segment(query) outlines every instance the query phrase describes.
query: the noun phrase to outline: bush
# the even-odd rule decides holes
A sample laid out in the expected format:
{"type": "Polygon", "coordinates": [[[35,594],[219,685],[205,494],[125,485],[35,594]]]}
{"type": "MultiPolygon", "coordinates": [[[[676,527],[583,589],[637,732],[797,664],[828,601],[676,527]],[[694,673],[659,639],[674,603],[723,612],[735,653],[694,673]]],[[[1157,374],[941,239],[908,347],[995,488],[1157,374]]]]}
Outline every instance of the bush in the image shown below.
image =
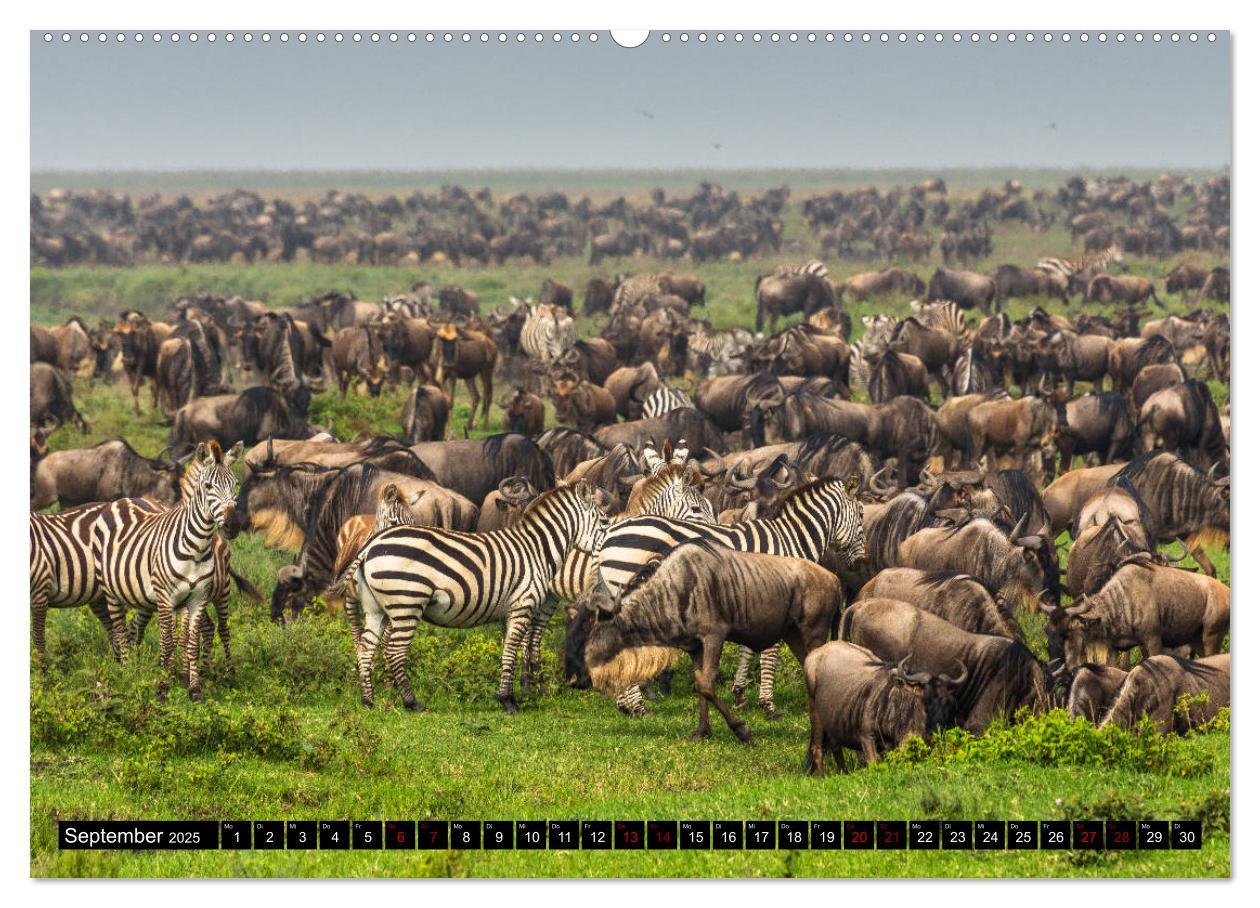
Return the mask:
{"type": "Polygon", "coordinates": [[[1131,731],[1112,726],[1097,728],[1085,719],[1071,717],[1063,710],[1057,709],[1035,717],[1024,711],[1016,715],[1014,724],[996,723],[975,737],[959,727],[938,732],[929,743],[912,737],[897,750],[889,753],[885,762],[890,765],[941,764],[980,764],[1015,760],[1046,766],[1129,767],[1138,770],[1186,777],[1203,775],[1213,769],[1213,758],[1193,748],[1187,740],[1174,735],[1161,735],[1153,723],[1145,719],[1131,731]]]}

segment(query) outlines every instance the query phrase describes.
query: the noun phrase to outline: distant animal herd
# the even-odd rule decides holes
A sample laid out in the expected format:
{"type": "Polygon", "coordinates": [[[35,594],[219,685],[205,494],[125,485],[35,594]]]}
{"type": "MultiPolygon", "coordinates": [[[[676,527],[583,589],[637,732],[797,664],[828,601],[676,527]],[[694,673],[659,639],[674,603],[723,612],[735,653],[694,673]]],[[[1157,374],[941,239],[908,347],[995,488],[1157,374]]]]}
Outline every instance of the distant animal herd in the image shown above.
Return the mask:
{"type": "MultiPolygon", "coordinates": [[[[315,597],[345,613],[363,704],[373,705],[378,654],[404,708],[421,709],[405,661],[419,622],[456,629],[499,623],[505,634],[495,696],[508,713],[519,710],[517,692],[538,684],[544,634],[560,604],[565,606],[564,676],[572,687],[595,686],[628,715],[649,716],[648,700],[669,691],[679,653],[689,655],[700,705],[696,737],[709,736],[711,705],[740,740],[752,739],[741,712],[756,664],[756,702],[771,719],[781,643],[804,667],[812,769],[853,749],[869,763],[911,736],[957,726],[979,734],[993,721],[1059,706],[1099,724],[1131,725],[1147,715],[1164,731],[1186,732],[1229,704],[1229,593],[1210,557],[1230,536],[1228,179],[1069,180],[1056,191],[1025,192],[1015,181],[952,203],[943,182],[810,196],[801,207],[822,256],[778,263],[747,287],[757,306],[753,325],[716,329],[703,317],[713,301],[699,276],[658,270],[591,279],[581,291],[548,277],[534,300],[501,300],[491,309],[464,287],[419,284],[378,302],[335,290],[286,309],[212,291],[175,299],[164,313],[127,309],[109,321],[31,328],[31,610],[35,656],[44,668],[46,611],[87,605],[101,622],[112,657],[124,660],[158,617],[162,697],[175,676],[200,700],[201,669],[218,640],[230,660],[229,605],[233,585],[261,605],[266,598],[232,567],[230,540],[245,532],[298,554],[274,578],[269,614],[297,635],[315,597]],[[168,448],[149,458],[118,437],[85,448],[50,451],[50,435],[68,423],[90,433],[93,417],[75,402],[75,386],[124,382],[135,418],[168,426],[168,448]],[[310,420],[313,397],[406,389],[400,432],[343,440],[310,420]],[[975,272],[967,267],[989,256],[989,221],[1043,230],[1058,217],[1085,250],[975,272]],[[942,262],[926,280],[912,267],[889,267],[834,280],[825,261],[861,256],[924,263],[933,251],[926,224],[939,225],[942,262]],[[1132,261],[1193,249],[1218,257],[1216,268],[1180,261],[1156,284],[1129,271],[1132,261]],[[730,700],[720,691],[719,658],[726,643],[741,648],[730,700]],[[884,300],[856,337],[850,303],[884,300]],[[501,434],[468,438],[489,428],[492,401],[505,412],[501,434]],[[470,405],[465,426],[451,424],[462,381],[470,405]],[[1022,319],[1003,310],[1012,298],[1035,304],[1022,319]]],[[[457,188],[375,200],[339,192],[303,206],[242,191],[208,201],[66,192],[31,197],[32,265],[311,259],[360,263],[549,261],[558,256],[715,260],[778,255],[787,188],[746,199],[706,183],[690,197],[598,205],[558,193],[504,197],[457,188]]]]}

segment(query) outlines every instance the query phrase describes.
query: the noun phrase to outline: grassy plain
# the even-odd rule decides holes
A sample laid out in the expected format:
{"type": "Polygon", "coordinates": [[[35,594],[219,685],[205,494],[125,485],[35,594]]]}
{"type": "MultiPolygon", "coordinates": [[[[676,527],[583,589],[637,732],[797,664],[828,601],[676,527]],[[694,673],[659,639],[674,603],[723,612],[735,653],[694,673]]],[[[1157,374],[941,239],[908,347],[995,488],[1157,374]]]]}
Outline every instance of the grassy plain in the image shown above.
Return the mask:
{"type": "MultiPolygon", "coordinates": [[[[31,874],[44,876],[1229,876],[1229,722],[1184,739],[1104,733],[1055,713],[1012,728],[995,728],[971,744],[953,735],[926,747],[910,747],[880,767],[814,779],[801,772],[808,727],[800,668],[786,658],[779,672],[781,722],[750,715],[754,744],[746,749],[719,725],[708,742],[688,743],[696,712],[686,674],[648,720],[627,720],[596,693],[570,691],[560,682],[561,627],[549,631],[543,686],[515,717],[502,716],[493,698],[499,651],[498,628],[460,632],[422,627],[410,652],[413,683],[430,712],[407,715],[386,686],[373,712],[359,708],[350,639],[341,619],[314,609],[285,629],[272,625],[258,605],[232,597],[233,669],[228,673],[218,649],[205,683],[207,702],[192,705],[178,689],[164,707],[154,700],[156,634],[125,669],[110,661],[102,632],[86,609],[49,616],[49,674],[31,673],[31,874]],[[60,852],[55,845],[57,818],[222,818],[227,819],[809,819],[832,818],[903,819],[1201,818],[1208,833],[1202,852],[769,852],[60,852]]],[[[599,270],[572,259],[544,268],[512,265],[480,269],[283,265],[145,266],[129,269],[32,269],[31,319],[56,324],[75,312],[95,321],[129,305],[157,314],[179,293],[213,290],[284,306],[336,287],[373,300],[424,280],[469,286],[490,306],[535,293],[546,274],[581,287],[592,274],[674,267],[698,274],[709,285],[707,315],[717,327],[752,323],[754,278],[770,260],[696,265],[639,260],[608,263],[599,270]]],[[[88,434],[67,426],[52,437],[53,449],[78,447],[121,434],[148,455],[164,447],[166,431],[150,410],[133,418],[124,388],[77,381],[76,399],[93,424],[88,434]]],[[[398,431],[404,393],[394,390],[377,399],[322,394],[314,404],[313,421],[332,425],[340,437],[398,431]]],[[[1065,232],[1034,233],[999,231],[985,268],[1073,251],[1065,232]]],[[[266,593],[291,555],[244,536],[233,543],[233,564],[266,593]]],[[[809,254],[800,220],[790,223],[787,257],[809,254]]],[[[906,301],[877,300],[853,307],[855,315],[904,310],[906,301]]],[[[1137,259],[1132,271],[1156,278],[1172,263],[1137,259]]],[[[829,262],[833,276],[869,269],[868,262],[829,262]]],[[[1229,552],[1214,550],[1222,580],[1229,581],[1229,552]]],[[[1011,316],[1023,315],[1036,301],[1014,301],[1011,316]]],[[[494,408],[491,431],[501,430],[502,413],[494,408]]],[[[456,424],[466,412],[462,390],[456,424]]],[[[1042,620],[1023,617],[1032,632],[1042,620]]],[[[1210,255],[1185,258],[1215,264],[1210,255]]]]}

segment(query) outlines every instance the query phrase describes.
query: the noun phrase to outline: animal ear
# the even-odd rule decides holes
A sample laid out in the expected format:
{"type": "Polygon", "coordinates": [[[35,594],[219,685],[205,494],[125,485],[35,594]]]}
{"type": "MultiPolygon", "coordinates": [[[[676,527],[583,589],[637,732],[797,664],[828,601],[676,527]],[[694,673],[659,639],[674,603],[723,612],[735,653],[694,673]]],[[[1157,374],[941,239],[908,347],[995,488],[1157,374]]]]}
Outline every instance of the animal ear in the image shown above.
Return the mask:
{"type": "Polygon", "coordinates": [[[193,458],[194,462],[199,462],[206,461],[209,455],[209,448],[205,442],[199,442],[196,447],[193,458]]]}
{"type": "Polygon", "coordinates": [[[242,456],[244,449],[244,441],[238,441],[227,453],[224,457],[223,462],[225,466],[229,466],[242,456]]]}
{"type": "Polygon", "coordinates": [[[577,481],[574,487],[576,493],[579,501],[584,504],[590,504],[593,498],[593,494],[590,484],[584,479],[577,481]]]}
{"type": "Polygon", "coordinates": [[[856,495],[861,483],[859,476],[850,476],[845,483],[846,492],[851,496],[856,495]]]}

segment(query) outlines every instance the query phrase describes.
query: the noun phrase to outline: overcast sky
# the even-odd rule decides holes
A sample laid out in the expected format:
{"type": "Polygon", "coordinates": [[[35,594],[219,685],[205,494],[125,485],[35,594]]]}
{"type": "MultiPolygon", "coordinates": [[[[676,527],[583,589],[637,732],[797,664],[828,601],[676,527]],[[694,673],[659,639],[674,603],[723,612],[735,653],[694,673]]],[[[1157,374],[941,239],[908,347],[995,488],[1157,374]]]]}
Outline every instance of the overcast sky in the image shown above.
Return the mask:
{"type": "Polygon", "coordinates": [[[196,42],[46,43],[32,33],[31,137],[32,170],[617,168],[1103,167],[1222,167],[1231,163],[1230,39],[1221,32],[1215,42],[1065,43],[934,44],[754,43],[661,43],[656,34],[636,50],[618,48],[604,32],[598,43],[491,44],[326,43],[196,42]]]}

